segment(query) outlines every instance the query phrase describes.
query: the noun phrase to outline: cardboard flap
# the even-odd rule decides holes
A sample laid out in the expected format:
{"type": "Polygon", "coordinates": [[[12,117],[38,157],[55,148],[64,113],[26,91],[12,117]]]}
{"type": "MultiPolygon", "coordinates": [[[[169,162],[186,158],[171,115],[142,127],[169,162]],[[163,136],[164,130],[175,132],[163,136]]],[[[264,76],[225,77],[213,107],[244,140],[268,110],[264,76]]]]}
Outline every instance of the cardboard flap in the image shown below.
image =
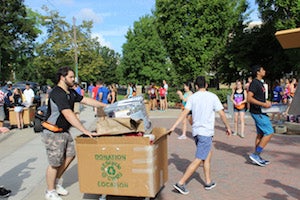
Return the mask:
{"type": "Polygon", "coordinates": [[[97,122],[97,135],[117,135],[129,133],[138,132],[145,132],[143,120],[138,120],[136,121],[130,118],[106,118],[103,120],[104,119],[99,119],[97,122]]]}
{"type": "Polygon", "coordinates": [[[155,137],[154,143],[157,143],[155,142],[159,141],[159,139],[168,134],[170,133],[166,131],[168,130],[166,128],[162,128],[157,127],[153,128],[152,133],[152,134],[156,136],[155,137]]]}
{"type": "Polygon", "coordinates": [[[280,43],[281,45],[284,49],[293,48],[300,48],[300,28],[294,28],[296,29],[291,29],[279,31],[276,32],[275,35],[277,39],[280,43]]]}

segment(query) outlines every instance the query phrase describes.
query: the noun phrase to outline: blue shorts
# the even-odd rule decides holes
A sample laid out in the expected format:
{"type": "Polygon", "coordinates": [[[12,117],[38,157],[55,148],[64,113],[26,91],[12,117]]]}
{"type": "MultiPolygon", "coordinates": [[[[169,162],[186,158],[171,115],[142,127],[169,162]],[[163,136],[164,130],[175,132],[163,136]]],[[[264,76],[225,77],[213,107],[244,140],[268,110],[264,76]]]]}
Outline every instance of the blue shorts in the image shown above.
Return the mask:
{"type": "Polygon", "coordinates": [[[212,140],[213,136],[206,136],[198,135],[194,137],[194,138],[197,148],[195,157],[202,160],[206,160],[207,157],[211,149],[212,145],[212,140]]]}
{"type": "Polygon", "coordinates": [[[274,128],[273,130],[272,124],[270,120],[268,115],[264,114],[255,114],[251,113],[251,115],[255,122],[256,128],[258,134],[267,135],[273,134],[274,132],[274,128]]]}

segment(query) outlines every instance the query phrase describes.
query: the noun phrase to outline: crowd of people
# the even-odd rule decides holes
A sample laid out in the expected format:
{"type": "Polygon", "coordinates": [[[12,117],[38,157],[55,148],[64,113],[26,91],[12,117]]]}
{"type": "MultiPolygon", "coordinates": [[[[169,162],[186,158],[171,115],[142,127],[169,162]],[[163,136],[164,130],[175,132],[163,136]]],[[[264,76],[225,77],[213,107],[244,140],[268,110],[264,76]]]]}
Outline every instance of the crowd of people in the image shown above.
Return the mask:
{"type": "MultiPolygon", "coordinates": [[[[182,111],[180,115],[168,131],[173,132],[178,125],[182,122],[182,134],[177,138],[182,140],[187,138],[187,126],[189,123],[192,127],[192,133],[196,146],[195,158],[189,165],[180,180],[174,184],[174,188],[181,193],[185,195],[189,193],[186,187],[186,182],[199,167],[203,163],[203,167],[205,180],[204,188],[207,190],[214,188],[216,184],[211,177],[210,166],[212,155],[212,150],[213,138],[215,130],[214,126],[215,122],[215,113],[218,113],[225,127],[225,131],[227,135],[238,135],[243,138],[245,137],[245,113],[248,109],[256,125],[256,134],[254,149],[253,153],[249,154],[249,159],[255,164],[263,167],[271,163],[260,156],[271,139],[274,132],[271,121],[268,115],[262,112],[262,108],[270,108],[274,104],[282,103],[289,104],[292,100],[296,91],[297,83],[296,79],[282,81],[278,81],[274,84],[272,96],[272,102],[267,100],[266,95],[266,90],[263,79],[267,73],[262,65],[255,65],[252,70],[253,79],[249,78],[247,83],[244,88],[241,80],[237,80],[234,87],[230,98],[233,103],[234,109],[234,127],[232,131],[225,114],[223,105],[217,95],[207,90],[208,84],[203,76],[198,76],[194,83],[194,88],[192,82],[185,82],[183,85],[183,91],[179,90],[176,92],[182,103],[182,111]],[[239,120],[241,128],[239,132],[238,128],[239,120]]],[[[91,82],[87,89],[88,97],[82,87],[75,82],[74,71],[69,67],[61,67],[57,73],[57,85],[52,88],[48,88],[46,96],[46,103],[48,107],[46,121],[49,125],[44,128],[41,136],[44,143],[49,164],[46,170],[46,177],[47,189],[45,195],[46,200],[61,200],[61,196],[67,195],[68,191],[63,186],[63,181],[62,176],[70,164],[74,160],[75,154],[74,141],[69,131],[70,127],[73,126],[89,137],[93,137],[95,134],[86,129],[79,119],[81,107],[81,103],[95,108],[95,115],[99,115],[99,111],[108,105],[118,101],[118,91],[115,84],[107,85],[102,81],[97,81],[95,85],[91,82]]],[[[5,99],[14,105],[14,110],[18,123],[18,128],[22,129],[24,125],[22,114],[24,107],[32,105],[33,101],[33,97],[30,85],[26,85],[26,88],[23,93],[19,88],[15,88],[9,95],[0,91],[0,106],[4,107],[5,99]]],[[[145,92],[148,96],[151,110],[158,110],[165,111],[168,107],[167,99],[169,86],[164,79],[159,87],[153,83],[147,88],[145,92]]],[[[137,95],[137,87],[133,84],[129,82],[125,98],[131,98],[137,95]]],[[[2,187],[0,190],[0,195],[7,196],[12,192],[2,187]]],[[[0,109],[0,126],[3,126],[4,109],[0,109]]]]}

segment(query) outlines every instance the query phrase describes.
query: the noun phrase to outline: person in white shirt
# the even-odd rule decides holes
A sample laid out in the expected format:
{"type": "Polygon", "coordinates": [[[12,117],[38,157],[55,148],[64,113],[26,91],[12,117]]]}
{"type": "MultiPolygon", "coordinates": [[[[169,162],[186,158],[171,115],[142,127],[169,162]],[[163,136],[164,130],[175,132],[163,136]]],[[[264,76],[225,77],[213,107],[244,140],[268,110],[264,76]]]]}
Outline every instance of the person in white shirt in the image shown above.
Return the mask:
{"type": "Polygon", "coordinates": [[[23,94],[25,98],[24,105],[28,107],[32,105],[34,100],[34,91],[30,88],[30,84],[28,83],[26,83],[26,87],[23,93],[23,94]]]}
{"type": "Polygon", "coordinates": [[[216,186],[216,183],[211,180],[210,173],[210,164],[212,153],[212,142],[214,134],[215,116],[215,112],[218,112],[225,126],[226,132],[229,135],[231,135],[231,130],[225,114],[224,109],[217,95],[213,93],[206,91],[207,85],[205,79],[202,75],[196,78],[195,84],[197,92],[191,95],[188,99],[184,110],[169,131],[173,132],[180,122],[186,119],[186,117],[191,110],[192,112],[192,133],[195,141],[196,147],[195,160],[189,165],[181,179],[174,185],[173,185],[176,190],[185,195],[189,193],[185,186],[186,181],[188,180],[193,173],[197,170],[202,162],[206,181],[205,186],[204,186],[206,190],[209,190],[216,186]]]}

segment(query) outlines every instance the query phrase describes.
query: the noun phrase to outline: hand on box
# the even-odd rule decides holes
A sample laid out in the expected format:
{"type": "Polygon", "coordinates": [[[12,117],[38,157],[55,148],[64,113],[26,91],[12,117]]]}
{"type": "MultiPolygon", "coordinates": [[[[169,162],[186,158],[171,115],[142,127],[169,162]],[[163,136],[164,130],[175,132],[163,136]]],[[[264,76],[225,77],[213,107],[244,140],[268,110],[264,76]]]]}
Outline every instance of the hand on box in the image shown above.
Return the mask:
{"type": "Polygon", "coordinates": [[[273,104],[269,101],[266,101],[263,106],[265,108],[270,108],[272,105],[273,104]]]}

